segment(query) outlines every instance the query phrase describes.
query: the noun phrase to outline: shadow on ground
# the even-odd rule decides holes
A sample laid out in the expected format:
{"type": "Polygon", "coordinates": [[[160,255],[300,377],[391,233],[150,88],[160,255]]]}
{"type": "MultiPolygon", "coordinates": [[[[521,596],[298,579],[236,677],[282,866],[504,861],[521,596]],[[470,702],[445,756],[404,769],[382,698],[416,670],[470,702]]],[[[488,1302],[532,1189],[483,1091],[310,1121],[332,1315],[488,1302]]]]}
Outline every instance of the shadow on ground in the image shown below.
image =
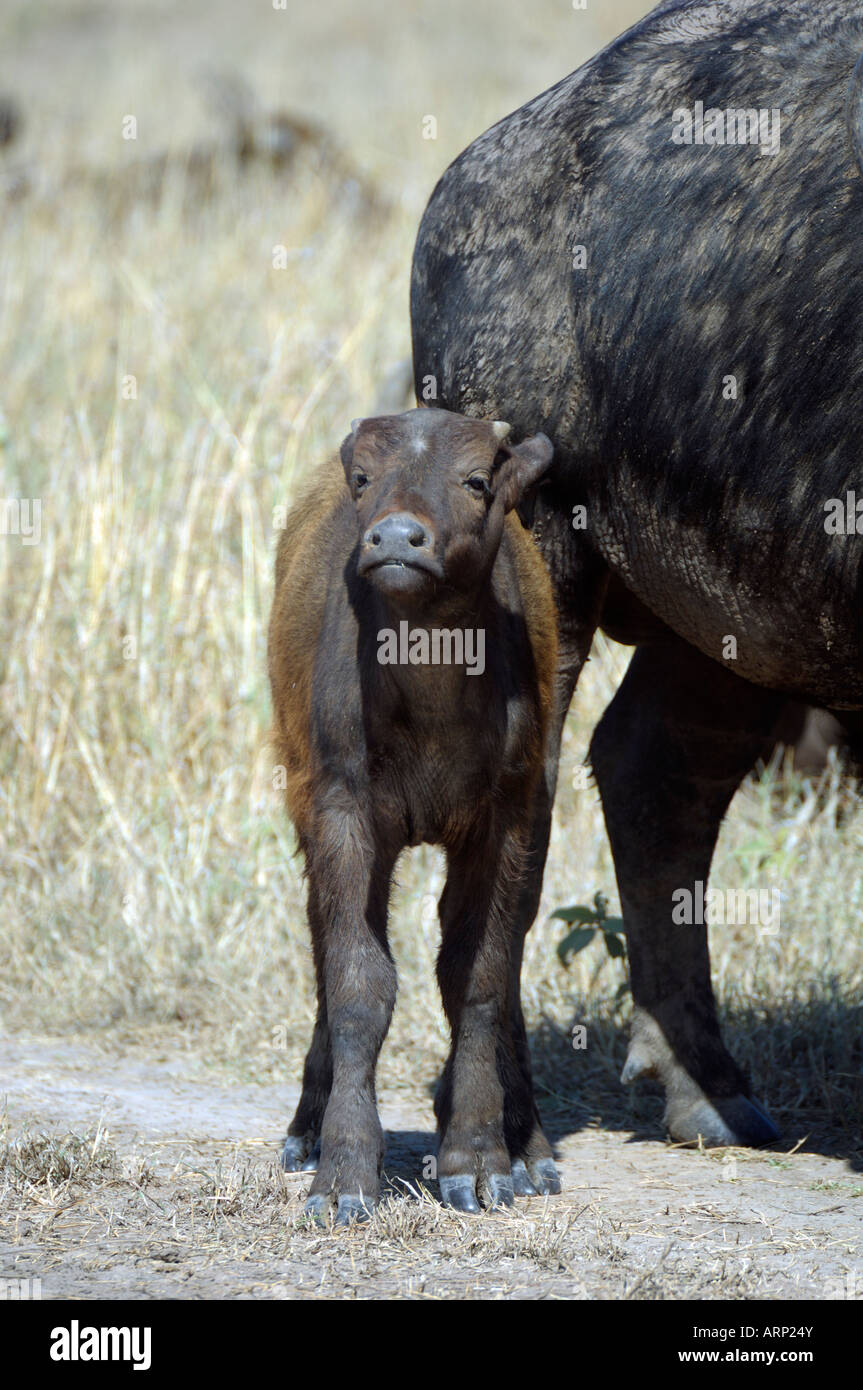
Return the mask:
{"type": "MultiPolygon", "coordinates": [[[[836,984],[824,992],[767,1009],[727,1010],[721,1013],[723,1033],[730,1050],[749,1073],[753,1095],[763,1103],[782,1132],[774,1151],[796,1150],[846,1160],[853,1171],[863,1171],[863,1005],[848,1004],[836,984]]],[[[550,1021],[545,1021],[529,1035],[537,1098],[545,1132],[553,1146],[587,1128],[626,1133],[629,1141],[665,1143],[663,1088],[649,1081],[627,1089],[619,1081],[627,1050],[627,1027],[606,1021],[588,1030],[587,1046],[582,1050],[573,1048],[571,1037],[550,1021]]],[[[433,1136],[424,1136],[423,1143],[434,1144],[433,1136]]]]}

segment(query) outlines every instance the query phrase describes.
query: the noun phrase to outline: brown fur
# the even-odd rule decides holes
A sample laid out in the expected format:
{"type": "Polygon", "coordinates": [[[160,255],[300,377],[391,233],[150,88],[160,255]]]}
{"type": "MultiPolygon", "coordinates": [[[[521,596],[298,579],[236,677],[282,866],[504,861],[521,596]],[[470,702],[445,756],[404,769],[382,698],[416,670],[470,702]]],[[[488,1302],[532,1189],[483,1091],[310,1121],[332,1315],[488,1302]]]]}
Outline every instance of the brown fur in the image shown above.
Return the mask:
{"type": "Polygon", "coordinates": [[[441,903],[442,940],[438,977],[454,1040],[437,1104],[441,1135],[441,1185],[445,1198],[465,1210],[512,1200],[512,1190],[554,1190],[556,1178],[533,1100],[518,981],[523,936],[535,913],[539,887],[531,862],[537,798],[545,795],[546,745],[557,666],[556,619],[548,572],[513,508],[547,468],[551,450],[543,435],[515,447],[501,438],[501,428],[434,409],[358,422],[340,452],[315,475],[290,513],[278,547],[269,647],[276,757],[285,770],[286,802],[306,861],[310,922],[318,976],[318,1019],[304,1074],[303,1092],[282,1156],[286,1167],[305,1167],[320,1136],[321,1161],[309,1201],[316,1214],[337,1198],[340,1221],[376,1200],[383,1146],[374,1095],[374,1069],[395,998],[395,973],[385,935],[391,873],[402,848],[425,841],[446,846],[450,870],[441,903]],[[442,628],[482,633],[483,657],[471,674],[457,665],[382,664],[380,640],[406,620],[409,630],[442,628]]]}
{"type": "MultiPolygon", "coordinates": [[[[333,456],[307,485],[288,515],[278,543],[275,564],[275,592],[269,631],[269,669],[273,687],[292,694],[275,705],[273,739],[276,761],[286,769],[287,783],[285,794],[287,810],[300,838],[308,832],[315,774],[309,740],[314,662],[323,627],[326,595],[318,569],[323,555],[332,563],[346,562],[349,554],[340,515],[354,515],[339,457],[333,456]]],[[[539,696],[540,742],[544,746],[551,708],[557,657],[557,634],[554,604],[547,571],[533,539],[513,510],[506,516],[504,545],[511,554],[525,602],[528,632],[536,666],[539,696]]]]}

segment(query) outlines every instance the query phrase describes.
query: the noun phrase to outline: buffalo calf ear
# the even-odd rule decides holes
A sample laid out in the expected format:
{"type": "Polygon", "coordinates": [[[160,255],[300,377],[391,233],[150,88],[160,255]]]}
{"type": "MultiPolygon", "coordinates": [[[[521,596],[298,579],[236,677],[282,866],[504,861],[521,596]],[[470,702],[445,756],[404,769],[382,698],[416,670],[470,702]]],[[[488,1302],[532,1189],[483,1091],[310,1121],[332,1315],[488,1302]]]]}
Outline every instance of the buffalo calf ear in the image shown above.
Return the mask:
{"type": "Polygon", "coordinates": [[[347,480],[350,484],[350,472],[352,465],[353,456],[356,434],[359,427],[363,422],[361,418],[357,418],[351,422],[351,433],[345,437],[340,447],[340,456],[347,480]]]}
{"type": "Polygon", "coordinates": [[[502,498],[505,511],[509,511],[516,507],[528,491],[546,472],[553,456],[553,445],[545,434],[540,433],[529,438],[516,446],[503,446],[508,456],[504,458],[497,471],[494,489],[502,498]]]}

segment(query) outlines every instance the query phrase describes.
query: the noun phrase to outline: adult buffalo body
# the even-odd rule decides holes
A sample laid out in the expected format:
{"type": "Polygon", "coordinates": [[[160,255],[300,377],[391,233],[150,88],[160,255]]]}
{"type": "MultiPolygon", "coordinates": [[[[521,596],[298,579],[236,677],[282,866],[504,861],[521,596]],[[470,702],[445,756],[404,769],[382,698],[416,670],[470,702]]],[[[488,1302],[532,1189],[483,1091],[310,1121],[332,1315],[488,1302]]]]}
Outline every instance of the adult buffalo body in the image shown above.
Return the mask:
{"type": "MultiPolygon", "coordinates": [[[[411,289],[417,397],[468,415],[507,418],[516,437],[542,430],[555,444],[555,464],[535,499],[533,522],[552,573],[561,617],[557,719],[561,722],[597,626],[636,648],[628,672],[593,736],[591,755],[607,821],[628,935],[635,1017],[624,1081],[652,1074],[666,1087],[668,1130],[683,1141],[760,1143],[777,1135],[722,1041],[712,992],[706,928],[674,922],[672,894],[706,881],[720,821],[738,785],[762,752],[785,699],[834,710],[857,737],[863,699],[863,603],[856,495],[863,501],[863,79],[863,5],[844,0],[728,0],[722,4],[684,2],[663,5],[582,68],[480,136],[448,169],[433,194],[419,231],[411,289]]],[[[534,829],[537,874],[544,859],[557,750],[551,742],[545,801],[534,829]]]]}

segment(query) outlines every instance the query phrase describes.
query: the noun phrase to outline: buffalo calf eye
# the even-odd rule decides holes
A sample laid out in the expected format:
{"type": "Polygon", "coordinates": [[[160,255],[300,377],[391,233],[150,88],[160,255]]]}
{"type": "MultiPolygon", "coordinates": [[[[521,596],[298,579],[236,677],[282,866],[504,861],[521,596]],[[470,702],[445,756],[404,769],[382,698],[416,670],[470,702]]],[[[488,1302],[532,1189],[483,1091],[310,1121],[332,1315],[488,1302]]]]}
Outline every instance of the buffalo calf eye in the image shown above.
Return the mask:
{"type": "Polygon", "coordinates": [[[488,490],[487,480],[481,476],[476,476],[466,479],[466,485],[467,487],[478,494],[485,494],[488,490]]]}
{"type": "Polygon", "coordinates": [[[361,472],[356,472],[354,475],[354,484],[357,490],[360,491],[364,489],[368,483],[368,479],[367,475],[361,472]]]}

